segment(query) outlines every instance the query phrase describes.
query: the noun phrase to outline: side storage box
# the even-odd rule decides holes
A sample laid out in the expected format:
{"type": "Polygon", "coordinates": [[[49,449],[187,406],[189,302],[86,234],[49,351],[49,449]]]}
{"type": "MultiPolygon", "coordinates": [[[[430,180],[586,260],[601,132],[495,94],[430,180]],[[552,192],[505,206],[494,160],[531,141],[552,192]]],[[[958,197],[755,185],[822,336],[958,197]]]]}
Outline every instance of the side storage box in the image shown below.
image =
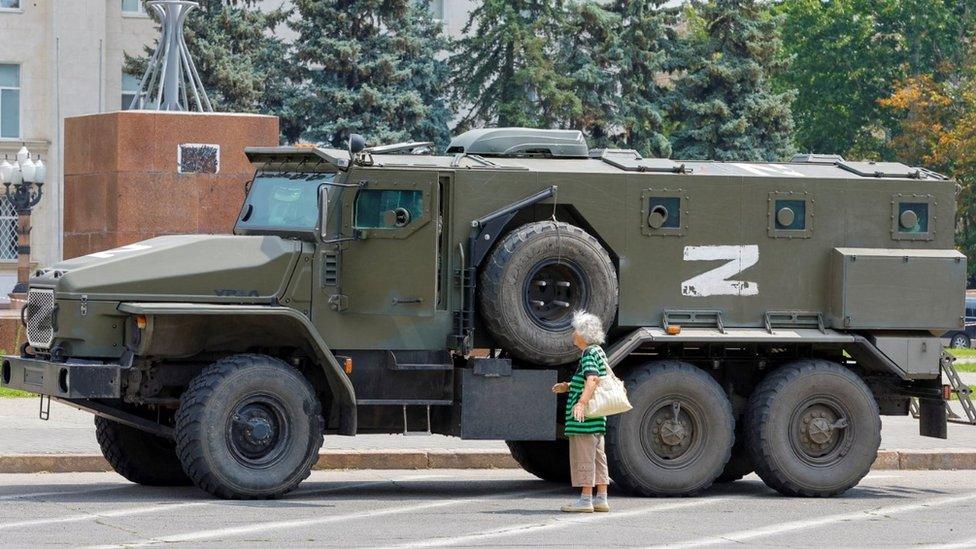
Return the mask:
{"type": "Polygon", "coordinates": [[[830,271],[830,298],[828,312],[828,324],[836,329],[943,330],[963,326],[966,277],[966,257],[956,250],[858,248],[835,248],[832,253],[830,271]]]}
{"type": "Polygon", "coordinates": [[[556,436],[557,407],[556,396],[550,389],[557,382],[557,372],[553,370],[513,370],[509,361],[501,359],[474,359],[474,368],[464,368],[458,377],[460,386],[455,395],[460,395],[460,436],[464,439],[499,440],[554,440],[556,436]]]}

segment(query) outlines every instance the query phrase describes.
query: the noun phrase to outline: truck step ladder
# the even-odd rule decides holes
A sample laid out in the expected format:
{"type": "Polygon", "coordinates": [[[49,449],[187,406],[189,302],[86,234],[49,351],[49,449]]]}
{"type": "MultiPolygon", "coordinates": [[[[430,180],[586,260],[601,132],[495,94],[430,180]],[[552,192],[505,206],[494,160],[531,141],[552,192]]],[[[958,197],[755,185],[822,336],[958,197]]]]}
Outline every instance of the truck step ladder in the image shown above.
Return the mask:
{"type": "MultiPolygon", "coordinates": [[[[958,415],[952,408],[949,401],[945,403],[949,422],[961,424],[976,425],[976,408],[971,398],[971,389],[961,379],[953,364],[955,358],[948,356],[944,356],[940,362],[942,371],[949,383],[953,394],[957,395],[960,404],[966,416],[965,418],[958,415]]],[[[917,419],[919,416],[919,411],[917,399],[912,398],[910,404],[910,410],[913,417],[917,419]]]]}
{"type": "Polygon", "coordinates": [[[403,436],[429,436],[432,434],[431,427],[431,415],[430,413],[431,405],[426,403],[426,431],[409,431],[408,427],[407,410],[408,405],[404,404],[402,408],[403,412],[403,436]]]}

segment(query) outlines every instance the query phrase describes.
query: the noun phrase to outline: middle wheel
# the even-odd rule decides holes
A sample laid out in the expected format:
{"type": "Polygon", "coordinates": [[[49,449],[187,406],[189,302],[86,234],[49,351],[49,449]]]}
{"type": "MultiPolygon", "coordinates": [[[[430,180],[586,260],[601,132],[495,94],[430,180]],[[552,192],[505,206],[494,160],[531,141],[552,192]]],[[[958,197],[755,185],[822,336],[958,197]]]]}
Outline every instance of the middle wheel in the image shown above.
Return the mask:
{"type": "Polygon", "coordinates": [[[734,418],[731,404],[719,385],[710,375],[693,365],[677,361],[656,361],[644,365],[630,372],[625,379],[629,398],[634,408],[628,412],[608,419],[606,448],[611,478],[627,490],[644,496],[677,496],[694,494],[710,486],[721,473],[729,460],[734,438],[734,418]]]}

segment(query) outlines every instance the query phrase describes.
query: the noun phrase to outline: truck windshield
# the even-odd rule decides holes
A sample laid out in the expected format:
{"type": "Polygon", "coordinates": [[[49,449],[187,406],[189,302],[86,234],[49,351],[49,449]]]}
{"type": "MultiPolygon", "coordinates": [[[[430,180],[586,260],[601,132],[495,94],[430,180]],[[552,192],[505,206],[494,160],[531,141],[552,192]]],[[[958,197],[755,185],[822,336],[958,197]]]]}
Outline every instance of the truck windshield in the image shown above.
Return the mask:
{"type": "Polygon", "coordinates": [[[315,229],[319,218],[318,189],[322,184],[331,182],[336,174],[330,173],[312,173],[310,174],[259,174],[253,182],[244,204],[238,223],[239,228],[254,230],[263,229],[293,231],[310,231],[315,229]]]}

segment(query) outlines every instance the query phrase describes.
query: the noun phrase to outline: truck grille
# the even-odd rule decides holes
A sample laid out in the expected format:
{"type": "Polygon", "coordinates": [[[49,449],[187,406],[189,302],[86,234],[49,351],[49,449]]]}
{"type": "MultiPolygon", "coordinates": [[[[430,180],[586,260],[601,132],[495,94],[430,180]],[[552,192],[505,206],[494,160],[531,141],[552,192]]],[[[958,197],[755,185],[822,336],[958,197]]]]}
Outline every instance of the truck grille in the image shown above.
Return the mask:
{"type": "Polygon", "coordinates": [[[35,289],[29,289],[25,315],[28,342],[33,348],[46,349],[50,346],[54,336],[54,320],[55,302],[53,290],[35,289]]]}

